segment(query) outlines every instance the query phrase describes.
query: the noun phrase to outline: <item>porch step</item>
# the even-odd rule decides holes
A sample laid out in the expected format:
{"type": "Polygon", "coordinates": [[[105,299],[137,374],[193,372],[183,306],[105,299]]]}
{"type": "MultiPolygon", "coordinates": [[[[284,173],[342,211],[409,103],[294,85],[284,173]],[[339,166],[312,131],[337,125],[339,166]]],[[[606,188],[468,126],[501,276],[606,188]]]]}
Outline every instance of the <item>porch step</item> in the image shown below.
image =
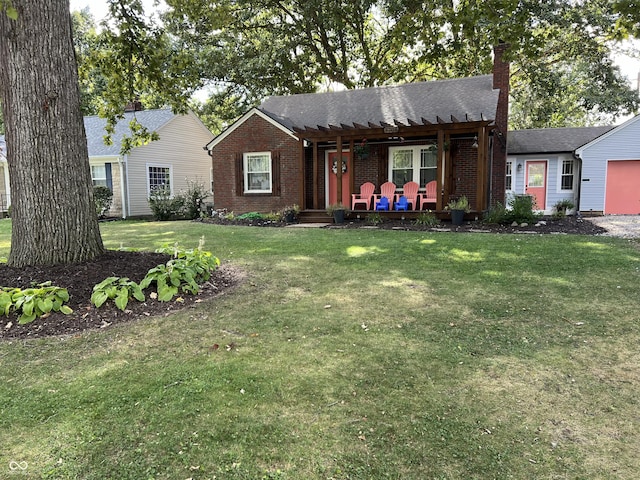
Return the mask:
{"type": "Polygon", "coordinates": [[[333,219],[327,215],[326,210],[304,210],[299,213],[298,217],[299,223],[332,223],[333,219]]]}

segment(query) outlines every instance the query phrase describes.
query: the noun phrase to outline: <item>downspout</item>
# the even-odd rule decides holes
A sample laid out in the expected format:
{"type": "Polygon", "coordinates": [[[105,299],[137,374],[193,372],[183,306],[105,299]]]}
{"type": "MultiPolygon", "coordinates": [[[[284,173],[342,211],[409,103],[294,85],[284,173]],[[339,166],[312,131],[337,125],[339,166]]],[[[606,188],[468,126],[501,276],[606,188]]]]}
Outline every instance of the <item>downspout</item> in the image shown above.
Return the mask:
{"type": "Polygon", "coordinates": [[[127,219],[129,212],[129,205],[130,197],[129,199],[128,176],[128,156],[129,155],[125,154],[123,160],[119,163],[120,167],[121,181],[122,186],[121,190],[122,202],[122,215],[123,219],[127,219]]]}
{"type": "Polygon", "coordinates": [[[577,155],[575,151],[571,153],[576,160],[578,164],[578,172],[577,179],[576,196],[574,199],[576,204],[575,209],[576,214],[579,214],[580,210],[581,189],[582,177],[582,159],[577,155]]]}

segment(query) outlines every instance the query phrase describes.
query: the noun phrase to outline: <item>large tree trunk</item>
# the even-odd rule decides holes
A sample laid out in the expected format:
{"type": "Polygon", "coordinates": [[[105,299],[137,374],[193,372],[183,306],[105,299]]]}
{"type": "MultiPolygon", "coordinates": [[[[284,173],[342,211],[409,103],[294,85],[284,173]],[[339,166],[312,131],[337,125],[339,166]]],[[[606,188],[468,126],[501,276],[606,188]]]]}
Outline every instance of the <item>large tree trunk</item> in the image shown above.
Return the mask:
{"type": "Polygon", "coordinates": [[[11,0],[19,15],[16,21],[9,19],[4,11],[0,11],[0,92],[5,119],[7,151],[12,199],[12,244],[8,263],[13,266],[38,265],[79,262],[92,259],[104,252],[93,199],[93,191],[83,119],[81,111],[76,60],[72,42],[72,34],[68,0],[11,0]]]}

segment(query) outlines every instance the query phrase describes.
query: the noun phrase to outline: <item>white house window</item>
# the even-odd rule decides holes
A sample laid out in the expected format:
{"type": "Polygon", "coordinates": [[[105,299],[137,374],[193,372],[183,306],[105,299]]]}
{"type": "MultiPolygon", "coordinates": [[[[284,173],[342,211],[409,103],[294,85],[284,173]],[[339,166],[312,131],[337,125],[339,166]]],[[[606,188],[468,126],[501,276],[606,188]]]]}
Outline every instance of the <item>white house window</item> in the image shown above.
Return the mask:
{"type": "Polygon", "coordinates": [[[573,160],[563,160],[562,165],[561,180],[560,185],[561,183],[561,190],[573,190],[574,176],[573,170],[574,166],[573,160]]]}
{"type": "Polygon", "coordinates": [[[271,193],[272,189],[271,152],[256,152],[254,153],[245,153],[243,160],[244,182],[244,189],[245,193],[271,193]]]}
{"type": "Polygon", "coordinates": [[[513,183],[512,172],[513,162],[511,161],[507,161],[506,165],[505,186],[506,191],[512,191],[513,189],[513,183]]]}
{"type": "Polygon", "coordinates": [[[171,178],[172,178],[171,166],[147,165],[148,185],[149,194],[150,193],[157,189],[164,188],[168,188],[171,192],[172,184],[171,178]]]}
{"type": "Polygon", "coordinates": [[[92,165],[91,170],[92,182],[93,186],[108,186],[107,179],[106,167],[103,163],[103,165],[92,165]]]}
{"type": "Polygon", "coordinates": [[[436,149],[428,145],[405,147],[390,147],[390,154],[391,159],[390,166],[390,175],[391,181],[399,187],[410,181],[414,181],[422,186],[432,180],[436,180],[437,172],[437,156],[436,149]]]}

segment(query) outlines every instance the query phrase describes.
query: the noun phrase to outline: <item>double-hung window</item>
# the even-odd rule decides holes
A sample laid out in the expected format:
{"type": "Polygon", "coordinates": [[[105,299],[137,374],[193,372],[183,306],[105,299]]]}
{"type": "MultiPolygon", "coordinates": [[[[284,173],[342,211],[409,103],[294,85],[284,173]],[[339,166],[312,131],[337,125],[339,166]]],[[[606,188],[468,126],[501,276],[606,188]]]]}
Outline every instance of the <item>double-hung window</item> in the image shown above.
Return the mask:
{"type": "Polygon", "coordinates": [[[244,188],[244,193],[272,193],[272,164],[270,152],[253,152],[243,154],[244,188]]]}
{"type": "Polygon", "coordinates": [[[91,165],[91,170],[92,182],[93,186],[108,186],[107,180],[106,165],[102,164],[103,165],[91,165]]]}
{"type": "Polygon", "coordinates": [[[170,166],[148,164],[147,168],[148,190],[150,194],[155,191],[161,189],[165,189],[170,193],[172,193],[172,170],[170,166]]]}
{"type": "Polygon", "coordinates": [[[418,145],[420,146],[402,147],[390,147],[390,180],[399,187],[410,181],[414,181],[422,186],[431,181],[436,180],[437,174],[437,151],[434,145],[418,145]]]}
{"type": "Polygon", "coordinates": [[[505,184],[505,188],[506,192],[509,192],[513,190],[513,172],[512,174],[513,162],[511,161],[507,161],[506,164],[505,184]]]}
{"type": "Polygon", "coordinates": [[[573,160],[562,160],[560,186],[563,191],[569,190],[573,190],[574,176],[574,164],[573,160]]]}

